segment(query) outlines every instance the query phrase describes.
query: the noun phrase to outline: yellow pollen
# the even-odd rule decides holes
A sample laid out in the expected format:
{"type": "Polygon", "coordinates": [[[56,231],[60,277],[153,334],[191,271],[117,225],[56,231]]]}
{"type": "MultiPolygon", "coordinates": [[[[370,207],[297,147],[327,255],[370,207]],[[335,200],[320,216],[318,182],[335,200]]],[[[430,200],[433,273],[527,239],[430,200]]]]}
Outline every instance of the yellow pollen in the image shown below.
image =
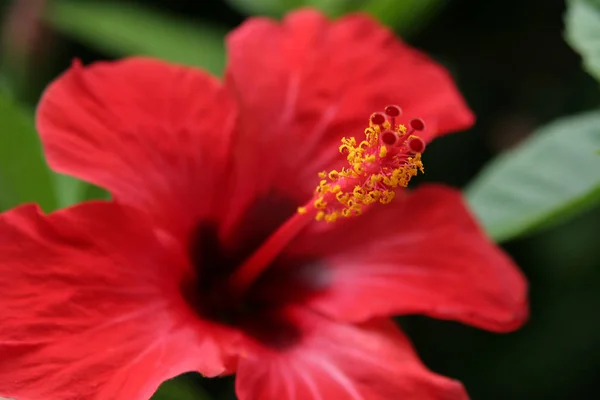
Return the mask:
{"type": "MultiPolygon", "coordinates": [[[[364,130],[365,139],[359,142],[354,137],[342,138],[339,150],[346,158],[349,166],[340,170],[322,171],[318,175],[321,179],[312,203],[317,212],[315,216],[316,221],[334,222],[340,218],[355,216],[361,214],[365,206],[376,203],[387,204],[394,200],[396,189],[406,187],[412,177],[416,176],[419,171],[424,172],[420,154],[411,150],[410,140],[420,140],[414,133],[407,130],[406,126],[393,124],[394,120],[386,117],[386,121],[379,124],[369,123],[369,127],[364,130]],[[396,144],[389,140],[390,132],[396,136],[396,144]],[[385,131],[386,137],[386,144],[382,143],[381,136],[385,131]]],[[[306,207],[299,207],[298,212],[302,214],[308,213],[306,207]]]]}
{"type": "Polygon", "coordinates": [[[387,146],[383,145],[382,145],[380,149],[379,156],[381,158],[386,157],[387,153],[387,146]]]}

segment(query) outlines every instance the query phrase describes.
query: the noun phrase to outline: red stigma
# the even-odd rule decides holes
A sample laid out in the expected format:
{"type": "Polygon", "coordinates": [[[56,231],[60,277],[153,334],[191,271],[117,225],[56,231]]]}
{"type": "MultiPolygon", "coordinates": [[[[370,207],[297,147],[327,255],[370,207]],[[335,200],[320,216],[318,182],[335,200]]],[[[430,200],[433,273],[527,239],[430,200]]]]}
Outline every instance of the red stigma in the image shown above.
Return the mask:
{"type": "Polygon", "coordinates": [[[409,124],[412,129],[416,131],[423,131],[425,128],[425,124],[423,120],[418,118],[416,118],[409,121],[409,124]]]}
{"type": "Polygon", "coordinates": [[[390,146],[394,146],[398,143],[399,139],[398,135],[394,132],[390,130],[387,130],[381,133],[379,138],[382,144],[390,146]]]}
{"type": "Polygon", "coordinates": [[[424,141],[421,138],[417,137],[411,137],[409,140],[408,145],[410,150],[415,153],[422,153],[425,149],[426,146],[424,141]]]}
{"type": "Polygon", "coordinates": [[[370,119],[372,124],[375,125],[381,125],[385,123],[386,122],[386,118],[384,114],[379,112],[377,112],[372,114],[370,119]]]}
{"type": "Polygon", "coordinates": [[[390,105],[385,108],[385,114],[390,117],[393,118],[394,118],[398,117],[402,115],[402,111],[400,107],[396,105],[390,105]]]}

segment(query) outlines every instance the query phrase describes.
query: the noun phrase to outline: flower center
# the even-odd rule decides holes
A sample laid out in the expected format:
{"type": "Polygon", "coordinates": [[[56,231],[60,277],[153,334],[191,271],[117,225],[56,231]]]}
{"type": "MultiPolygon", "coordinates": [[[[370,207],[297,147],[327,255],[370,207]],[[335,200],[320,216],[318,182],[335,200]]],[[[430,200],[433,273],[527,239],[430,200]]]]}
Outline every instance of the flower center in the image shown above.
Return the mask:
{"type": "Polygon", "coordinates": [[[321,180],[312,198],[296,211],[297,203],[271,193],[259,199],[245,213],[235,237],[223,244],[219,236],[217,223],[202,221],[190,239],[190,260],[195,269],[195,275],[183,283],[182,290],[189,304],[203,317],[225,325],[234,326],[266,345],[284,349],[298,341],[302,332],[284,312],[289,305],[301,303],[330,285],[328,272],[314,256],[305,255],[302,260],[283,251],[307,226],[316,221],[331,223],[339,219],[356,216],[376,203],[386,204],[392,201],[397,189],[407,186],[411,178],[423,169],[421,154],[426,145],[416,134],[426,128],[421,120],[416,119],[409,122],[408,127],[400,124],[401,110],[396,106],[388,106],[385,111],[372,114],[363,140],[343,138],[339,151],[346,156],[348,167],[319,174],[321,180]]]}
{"type": "Polygon", "coordinates": [[[406,187],[412,177],[423,171],[421,155],[425,148],[425,142],[415,134],[426,129],[423,121],[419,119],[410,120],[407,127],[397,122],[402,114],[400,107],[392,105],[385,108],[384,113],[376,112],[371,115],[368,126],[364,131],[365,139],[359,142],[354,138],[343,138],[339,151],[345,155],[349,165],[339,170],[318,173],[321,180],[312,199],[282,225],[231,275],[229,281],[232,292],[242,295],[293,239],[314,220],[334,223],[337,219],[360,215],[364,209],[375,203],[388,204],[394,199],[396,189],[406,187]]]}
{"type": "Polygon", "coordinates": [[[300,332],[293,321],[288,319],[285,309],[288,305],[301,303],[320,289],[319,260],[307,257],[282,257],[269,264],[269,268],[262,273],[244,294],[233,292],[229,284],[229,278],[243,261],[254,252],[279,225],[295,212],[297,205],[294,201],[270,192],[269,196],[258,198],[245,212],[240,228],[227,244],[219,237],[218,224],[209,220],[201,221],[191,236],[188,243],[189,259],[193,268],[190,275],[185,276],[181,283],[182,295],[190,307],[203,319],[238,329],[266,346],[281,349],[292,345],[298,340],[300,332]]]}

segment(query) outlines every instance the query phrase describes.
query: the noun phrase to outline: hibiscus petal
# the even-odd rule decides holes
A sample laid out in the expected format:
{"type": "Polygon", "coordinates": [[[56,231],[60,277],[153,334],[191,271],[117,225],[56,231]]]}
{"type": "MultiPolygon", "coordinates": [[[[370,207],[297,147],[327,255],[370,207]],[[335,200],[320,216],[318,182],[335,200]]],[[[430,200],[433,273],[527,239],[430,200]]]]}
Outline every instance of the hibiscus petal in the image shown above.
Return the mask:
{"type": "Polygon", "coordinates": [[[502,332],[514,330],[523,324],[528,315],[526,279],[507,255],[488,239],[466,208],[458,191],[439,186],[425,186],[386,206],[376,205],[362,216],[336,223],[328,230],[321,232],[308,232],[296,242],[290,252],[304,255],[311,254],[320,261],[318,268],[312,268],[313,279],[322,289],[310,300],[313,307],[335,318],[352,321],[366,320],[377,315],[396,315],[422,313],[436,318],[457,320],[489,330],[502,332]]]}
{"type": "Polygon", "coordinates": [[[162,381],[187,371],[196,370],[210,376],[227,372],[231,363],[214,339],[220,332],[198,319],[182,300],[179,284],[185,271],[179,259],[161,246],[147,221],[133,212],[111,203],[94,202],[81,205],[46,216],[35,206],[23,206],[0,215],[0,285],[2,289],[2,305],[0,309],[0,396],[31,400],[54,399],[74,400],[81,399],[147,400],[162,381]]]}
{"type": "Polygon", "coordinates": [[[199,215],[209,213],[215,187],[220,179],[236,115],[235,106],[216,79],[199,70],[170,64],[154,59],[132,58],[117,62],[101,62],[84,68],[77,62],[64,74],[48,87],[40,103],[37,114],[37,124],[49,164],[57,171],[71,175],[106,188],[120,201],[145,208],[171,224],[187,225],[191,221],[197,221],[199,215]]]}
{"type": "Polygon", "coordinates": [[[282,24],[263,18],[252,18],[228,36],[229,63],[226,74],[226,84],[235,94],[240,104],[242,128],[236,140],[241,155],[245,148],[254,150],[244,154],[241,176],[262,176],[265,188],[276,180],[281,187],[288,185],[293,191],[310,195],[317,183],[316,172],[326,168],[332,159],[343,160],[337,151],[342,137],[361,135],[372,112],[381,110],[390,103],[398,104],[404,109],[406,118],[422,117],[429,126],[429,139],[438,134],[470,127],[474,117],[464,102],[446,70],[423,54],[395,38],[392,32],[365,15],[351,15],[331,23],[317,11],[301,10],[288,15],[282,24]]]}
{"type": "Polygon", "coordinates": [[[306,312],[295,316],[302,322],[306,335],[301,343],[289,349],[250,356],[240,361],[236,384],[239,400],[278,400],[283,398],[291,400],[327,400],[331,399],[374,400],[400,399],[407,400],[466,400],[468,397],[460,383],[437,375],[429,371],[421,364],[404,334],[390,320],[374,320],[355,326],[336,323],[314,314],[306,312]]]}

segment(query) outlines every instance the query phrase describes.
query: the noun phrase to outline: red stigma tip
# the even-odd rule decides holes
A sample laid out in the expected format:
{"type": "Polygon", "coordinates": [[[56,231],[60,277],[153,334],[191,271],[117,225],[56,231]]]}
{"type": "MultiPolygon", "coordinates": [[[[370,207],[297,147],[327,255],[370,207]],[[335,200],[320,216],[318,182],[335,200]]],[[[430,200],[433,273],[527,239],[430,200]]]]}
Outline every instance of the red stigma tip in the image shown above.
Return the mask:
{"type": "Polygon", "coordinates": [[[379,112],[376,112],[371,115],[371,123],[374,125],[381,125],[386,122],[386,118],[384,114],[379,112]]]}
{"type": "Polygon", "coordinates": [[[422,153],[425,149],[426,146],[424,141],[421,138],[417,137],[411,137],[409,141],[408,145],[411,151],[415,153],[422,153]]]}
{"type": "Polygon", "coordinates": [[[390,146],[394,146],[399,140],[399,139],[398,135],[394,132],[390,130],[387,130],[381,133],[379,138],[382,144],[390,146]]]}
{"type": "Polygon", "coordinates": [[[410,120],[409,124],[411,128],[417,131],[423,131],[425,128],[425,124],[423,120],[418,118],[417,118],[410,120]]]}
{"type": "Polygon", "coordinates": [[[385,108],[385,114],[388,116],[393,118],[398,117],[402,115],[402,111],[400,107],[396,105],[390,105],[385,108]]]}

